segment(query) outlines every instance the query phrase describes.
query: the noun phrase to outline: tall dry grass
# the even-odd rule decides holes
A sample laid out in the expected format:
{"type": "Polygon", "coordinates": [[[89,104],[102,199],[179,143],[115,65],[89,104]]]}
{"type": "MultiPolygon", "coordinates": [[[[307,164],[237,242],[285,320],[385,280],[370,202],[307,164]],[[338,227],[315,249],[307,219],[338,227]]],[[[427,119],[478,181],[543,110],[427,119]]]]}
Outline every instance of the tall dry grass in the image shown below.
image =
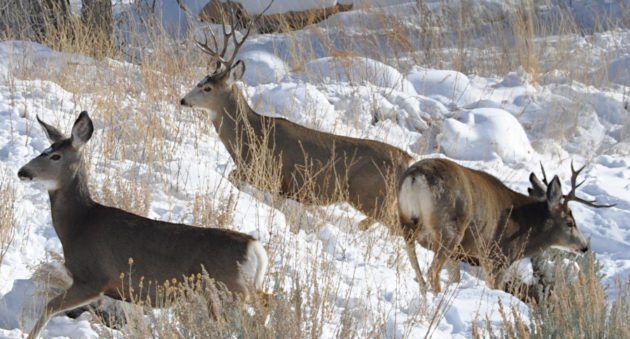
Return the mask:
{"type": "Polygon", "coordinates": [[[630,335],[627,323],[630,319],[630,297],[628,288],[630,281],[615,280],[611,285],[602,284],[602,274],[594,253],[590,253],[577,260],[580,270],[578,274],[568,274],[561,264],[556,266],[553,285],[545,291],[540,290],[539,301],[531,306],[531,313],[527,315],[521,314],[512,308],[502,305],[501,310],[503,325],[501,329],[492,329],[489,324],[484,328],[475,326],[473,333],[477,337],[508,338],[624,338],[630,335]]]}
{"type": "MultiPolygon", "coordinates": [[[[80,64],[65,64],[55,72],[32,65],[13,74],[18,78],[51,80],[74,94],[76,102],[88,110],[103,127],[102,134],[88,145],[89,172],[98,172],[100,186],[93,189],[99,201],[144,215],[149,214],[155,190],[175,191],[166,164],[183,161],[178,153],[185,142],[198,143],[214,131],[206,119],[177,106],[183,90],[201,79],[206,61],[190,44],[183,46],[171,40],[156,20],[136,32],[129,31],[131,48],[100,44],[73,19],[66,27],[52,28],[46,44],[57,50],[87,55],[98,51],[103,58],[95,60],[98,67],[80,64]],[[196,131],[185,130],[192,123],[198,126],[196,131]],[[122,59],[132,62],[121,66],[122,59]]],[[[542,38],[557,34],[578,34],[579,30],[570,16],[560,16],[551,26],[537,19],[533,1],[523,1],[516,11],[497,17],[490,13],[469,18],[463,3],[451,9],[447,0],[441,13],[431,12],[428,3],[419,0],[417,22],[409,23],[378,9],[368,13],[386,29],[377,35],[368,29],[330,39],[329,32],[341,29],[324,23],[287,36],[285,56],[295,71],[307,61],[323,54],[343,57],[365,55],[403,69],[413,64],[459,70],[469,74],[502,75],[520,68],[531,75],[534,82],[543,74],[556,70],[566,73],[572,79],[593,85],[601,83],[578,65],[593,61],[589,51],[576,52],[564,41],[549,42],[542,38]],[[305,36],[317,36],[317,46],[304,44],[305,36]]],[[[232,300],[209,286],[207,277],[185,284],[173,292],[163,304],[167,309],[148,311],[139,305],[128,305],[125,310],[127,324],[123,328],[124,335],[132,337],[203,337],[318,338],[331,329],[330,323],[342,319],[333,328],[337,337],[381,337],[388,333],[386,316],[376,319],[357,317],[350,306],[341,314],[335,314],[339,300],[349,300],[350,291],[339,291],[340,282],[326,256],[318,256],[303,264],[304,272],[296,271],[296,243],[271,225],[267,249],[274,265],[265,283],[271,294],[264,303],[245,306],[232,300]]],[[[600,280],[595,259],[589,257],[577,282],[565,283],[560,273],[549,297],[533,307],[530,319],[504,307],[504,329],[476,328],[472,332],[510,337],[574,337],[589,334],[595,337],[628,337],[624,327],[630,315],[627,299],[627,283],[620,283],[612,305],[600,280]]],[[[229,177],[233,182],[254,187],[262,203],[280,206],[293,230],[316,234],[323,225],[331,223],[344,230],[356,230],[356,220],[337,217],[330,209],[285,203],[279,193],[279,165],[266,148],[262,147],[250,163],[235,165],[242,170],[229,177]]],[[[191,196],[190,219],[194,224],[231,228],[238,194],[207,189],[191,196]],[[229,200],[217,202],[214,197],[229,195],[229,200]]],[[[3,200],[10,202],[0,206],[0,262],[12,238],[14,192],[0,183],[3,200]]],[[[420,307],[413,321],[428,323],[431,335],[458,293],[455,285],[431,308],[420,307]]],[[[406,259],[398,236],[377,231],[372,238],[367,237],[366,258],[376,255],[372,245],[379,237],[392,237],[392,245],[398,247],[390,261],[400,274],[405,274],[406,259]]],[[[101,336],[115,336],[111,331],[99,326],[101,336]]],[[[19,31],[5,37],[20,38],[19,31]]]]}
{"type": "Polygon", "coordinates": [[[3,173],[0,179],[0,192],[2,203],[0,203],[0,267],[7,252],[12,244],[16,234],[15,224],[16,222],[15,206],[16,202],[16,194],[15,189],[8,173],[3,173]]]}

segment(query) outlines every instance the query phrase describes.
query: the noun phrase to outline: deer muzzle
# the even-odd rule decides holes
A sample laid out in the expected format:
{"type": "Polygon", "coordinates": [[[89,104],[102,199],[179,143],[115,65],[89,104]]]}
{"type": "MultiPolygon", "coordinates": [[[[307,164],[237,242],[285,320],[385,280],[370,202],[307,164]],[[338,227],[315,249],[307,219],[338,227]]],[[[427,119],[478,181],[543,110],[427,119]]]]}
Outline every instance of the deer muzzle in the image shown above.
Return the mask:
{"type": "Polygon", "coordinates": [[[33,175],[26,169],[23,166],[18,172],[18,178],[23,181],[30,180],[31,180],[33,179],[33,175]]]}

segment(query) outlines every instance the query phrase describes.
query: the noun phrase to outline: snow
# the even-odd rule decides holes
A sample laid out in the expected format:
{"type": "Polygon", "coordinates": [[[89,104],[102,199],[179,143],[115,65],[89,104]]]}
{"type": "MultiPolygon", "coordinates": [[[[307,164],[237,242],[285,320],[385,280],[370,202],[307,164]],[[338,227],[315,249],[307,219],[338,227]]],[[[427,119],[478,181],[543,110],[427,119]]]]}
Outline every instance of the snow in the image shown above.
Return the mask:
{"type": "MultiPolygon", "coordinates": [[[[77,54],[61,53],[32,42],[1,41],[0,54],[0,182],[8,181],[15,190],[15,238],[0,266],[0,338],[20,338],[35,321],[45,299],[31,297],[60,287],[46,286],[33,276],[42,263],[51,262],[63,252],[51,223],[48,196],[42,186],[17,182],[17,169],[50,145],[36,123],[35,115],[67,132],[79,112],[87,108],[95,122],[95,135],[88,145],[90,184],[95,199],[114,205],[132,180],[147,188],[146,209],[135,207],[151,218],[192,223],[195,200],[199,194],[218,215],[232,198],[234,212],[224,226],[256,236],[270,252],[271,274],[291,272],[285,279],[307,279],[305,268],[315,263],[327,267],[319,283],[334,285],[338,293],[330,296],[332,320],[324,325],[323,338],[335,337],[342,316],[349,316],[358,323],[382,326],[382,338],[424,337],[427,331],[440,338],[469,338],[476,322],[502,325],[497,300],[528,315],[529,307],[503,291],[489,289],[478,270],[462,263],[462,282],[447,286],[447,270],[440,275],[445,292],[421,298],[401,239],[389,233],[382,224],[362,233],[355,227],[364,216],[344,203],[326,207],[305,207],[293,201],[276,202],[267,194],[246,185],[235,187],[226,178],[235,165],[209,122],[178,108],[176,100],[205,75],[198,71],[195,79],[178,79],[168,86],[181,91],[162,96],[154,103],[142,88],[146,70],[140,66],[114,60],[96,60],[77,54]],[[146,149],[151,143],[169,151],[159,160],[147,158],[146,149]],[[421,315],[439,308],[446,300],[450,300],[435,324],[421,315]],[[142,123],[151,122],[159,125],[157,136],[144,135],[142,123]],[[108,88],[125,85],[135,89],[120,97],[108,88]],[[113,96],[116,105],[108,112],[98,103],[113,96]]],[[[614,56],[584,67],[604,81],[601,86],[585,84],[562,72],[547,72],[536,81],[519,68],[502,76],[485,76],[388,61],[357,49],[346,56],[331,56],[319,49],[312,55],[298,53],[299,61],[289,56],[288,41],[298,36],[301,44],[319,45],[321,37],[311,32],[251,37],[238,55],[247,65],[241,88],[251,104],[261,114],[283,117],[313,129],[386,142],[412,153],[416,159],[447,156],[467,166],[492,173],[516,191],[526,192],[530,172],[539,174],[539,160],[550,175],[559,174],[566,192],[569,182],[571,161],[585,166],[580,196],[616,206],[609,209],[595,209],[572,202],[572,209],[580,230],[589,238],[602,270],[605,285],[630,276],[630,113],[627,108],[630,49],[630,31],[604,31],[588,37],[565,37],[573,47],[592,48],[594,54],[609,49],[614,56]]],[[[391,14],[407,11],[415,5],[407,0],[355,1],[357,10],[328,19],[348,26],[348,33],[357,36],[369,25],[367,36],[385,28],[377,20],[362,24],[355,18],[373,18],[375,6],[391,14]]],[[[53,317],[42,337],[96,338],[95,324],[85,315],[79,318],[53,317]]],[[[157,14],[178,38],[186,35],[188,19],[174,1],[156,1],[157,14]]],[[[337,1],[275,1],[270,12],[329,6],[337,1]]],[[[593,13],[575,5],[570,8],[584,16],[584,29],[590,28],[597,8],[614,13],[616,3],[581,1],[595,6],[593,13]]],[[[425,272],[434,254],[419,247],[420,266],[425,272]]],[[[250,0],[244,5],[253,14],[268,4],[265,0],[250,0]]],[[[510,8],[503,2],[485,1],[496,13],[510,8]]],[[[289,287],[267,278],[267,290],[289,287]]],[[[202,7],[202,1],[184,1],[194,12],[202,7]]],[[[528,260],[517,264],[527,280],[528,260]]],[[[430,8],[439,8],[440,1],[426,1],[430,8]]],[[[566,263],[566,270],[574,270],[572,263],[566,263]]],[[[558,37],[551,37],[548,43],[556,43],[558,37]]],[[[366,336],[373,328],[357,334],[366,336]]],[[[548,11],[555,12],[555,0],[548,11]]]]}
{"type": "Polygon", "coordinates": [[[491,160],[499,158],[508,163],[526,163],[535,154],[526,134],[518,120],[507,111],[496,108],[481,108],[461,113],[459,119],[451,118],[447,119],[443,122],[442,131],[437,137],[438,143],[446,155],[453,158],[465,160],[491,160]]]}
{"type": "Polygon", "coordinates": [[[607,68],[608,80],[619,85],[630,86],[630,56],[625,55],[618,58],[609,63],[607,68]]]}
{"type": "Polygon", "coordinates": [[[411,82],[418,93],[435,99],[443,103],[453,103],[459,106],[465,106],[480,100],[481,96],[480,90],[474,87],[466,75],[455,71],[443,70],[429,70],[415,66],[407,76],[407,80],[411,82]]]}
{"type": "Polygon", "coordinates": [[[263,51],[252,51],[239,54],[239,58],[245,62],[246,69],[243,80],[246,83],[253,86],[270,83],[277,83],[289,72],[287,64],[283,60],[271,53],[263,51]]]}
{"type": "Polygon", "coordinates": [[[330,57],[326,57],[310,61],[304,65],[306,75],[302,79],[307,79],[317,83],[338,82],[354,84],[363,84],[368,83],[380,87],[393,89],[411,95],[417,94],[414,90],[412,84],[398,71],[394,68],[372,59],[357,57],[346,57],[342,58],[330,57]]]}

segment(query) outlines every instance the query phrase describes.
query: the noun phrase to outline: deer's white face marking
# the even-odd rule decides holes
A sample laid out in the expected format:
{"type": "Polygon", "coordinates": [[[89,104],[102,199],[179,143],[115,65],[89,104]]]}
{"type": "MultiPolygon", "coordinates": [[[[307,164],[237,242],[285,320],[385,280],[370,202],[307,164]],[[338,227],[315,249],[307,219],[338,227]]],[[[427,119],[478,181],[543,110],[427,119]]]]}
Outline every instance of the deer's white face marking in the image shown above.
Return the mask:
{"type": "Polygon", "coordinates": [[[59,184],[57,181],[48,179],[39,180],[36,178],[32,180],[33,182],[38,183],[44,185],[47,190],[49,191],[53,191],[58,189],[59,188],[59,184]]]}
{"type": "Polygon", "coordinates": [[[218,115],[213,107],[215,107],[213,93],[211,89],[213,85],[209,83],[205,80],[200,83],[182,98],[181,103],[182,105],[197,109],[201,109],[207,113],[211,121],[217,120],[218,115]]]}
{"type": "Polygon", "coordinates": [[[551,248],[556,249],[563,251],[575,253],[577,253],[577,251],[575,249],[568,247],[560,245],[552,245],[551,248]]]}

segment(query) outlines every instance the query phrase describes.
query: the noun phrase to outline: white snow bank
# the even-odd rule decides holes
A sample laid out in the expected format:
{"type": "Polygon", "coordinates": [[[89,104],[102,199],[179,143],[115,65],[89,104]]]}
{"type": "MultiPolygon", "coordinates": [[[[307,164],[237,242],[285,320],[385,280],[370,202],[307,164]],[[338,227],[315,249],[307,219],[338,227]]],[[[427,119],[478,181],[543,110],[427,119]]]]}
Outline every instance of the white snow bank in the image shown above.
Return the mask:
{"type": "Polygon", "coordinates": [[[481,108],[461,113],[459,119],[450,118],[443,122],[441,133],[437,136],[437,140],[444,153],[450,157],[462,160],[491,160],[498,157],[508,163],[515,163],[527,161],[534,153],[527,136],[517,119],[505,110],[493,108],[481,108]]]}
{"type": "Polygon", "coordinates": [[[253,104],[254,109],[264,115],[284,117],[299,124],[309,126],[315,126],[325,130],[332,130],[336,120],[336,115],[334,107],[329,103],[325,95],[314,86],[307,83],[300,84],[294,83],[281,83],[277,85],[262,87],[254,90],[249,99],[253,104]]]}
{"type": "Polygon", "coordinates": [[[480,100],[482,96],[481,90],[474,87],[468,77],[460,72],[448,70],[437,70],[427,69],[415,66],[407,75],[407,80],[411,82],[418,93],[435,99],[446,105],[452,103],[458,106],[465,106],[480,100]]]}
{"type": "Polygon", "coordinates": [[[30,67],[36,65],[39,67],[48,67],[51,71],[62,67],[60,65],[69,63],[86,65],[93,64],[94,60],[88,57],[82,55],[67,53],[61,53],[53,50],[43,45],[27,41],[4,41],[0,43],[0,65],[7,67],[10,65],[14,68],[30,67]]]}
{"type": "Polygon", "coordinates": [[[239,55],[238,57],[245,62],[246,69],[243,80],[249,85],[256,85],[270,83],[275,83],[281,80],[289,71],[286,63],[274,54],[264,51],[249,51],[239,55]]]}
{"type": "Polygon", "coordinates": [[[362,84],[369,83],[379,87],[387,88],[405,93],[409,95],[417,95],[413,85],[397,70],[390,66],[369,58],[359,57],[335,58],[337,57],[326,57],[313,60],[304,65],[304,72],[300,74],[303,80],[308,81],[308,80],[319,83],[327,83],[333,81],[356,84],[362,84]]]}
{"type": "Polygon", "coordinates": [[[46,300],[59,294],[72,283],[72,279],[67,273],[64,267],[59,263],[49,262],[39,268],[37,274],[42,275],[41,279],[17,279],[13,281],[13,285],[10,291],[4,295],[0,297],[0,327],[7,329],[31,329],[43,311],[46,300]]]}
{"type": "Polygon", "coordinates": [[[625,55],[614,60],[608,64],[607,69],[608,80],[613,83],[626,86],[630,86],[630,55],[625,55]]]}

